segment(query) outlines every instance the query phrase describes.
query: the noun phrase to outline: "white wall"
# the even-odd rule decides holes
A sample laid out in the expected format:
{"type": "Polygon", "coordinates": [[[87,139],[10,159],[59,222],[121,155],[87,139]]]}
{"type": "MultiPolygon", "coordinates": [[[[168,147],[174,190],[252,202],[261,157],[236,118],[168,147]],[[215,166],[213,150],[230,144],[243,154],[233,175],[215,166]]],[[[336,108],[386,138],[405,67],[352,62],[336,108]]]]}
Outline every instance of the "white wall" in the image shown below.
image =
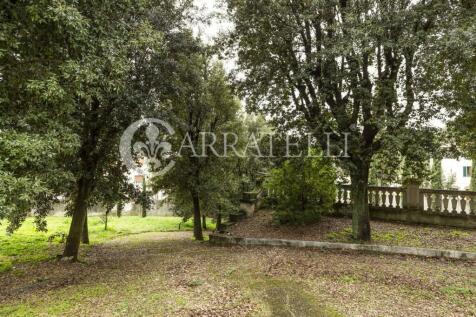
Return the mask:
{"type": "MultiPolygon", "coordinates": [[[[448,179],[453,173],[456,178],[456,187],[460,190],[465,190],[469,189],[471,177],[463,177],[463,166],[472,166],[472,161],[464,158],[459,159],[443,159],[441,163],[442,171],[445,179],[448,179]]],[[[474,169],[472,172],[475,173],[474,169]]]]}

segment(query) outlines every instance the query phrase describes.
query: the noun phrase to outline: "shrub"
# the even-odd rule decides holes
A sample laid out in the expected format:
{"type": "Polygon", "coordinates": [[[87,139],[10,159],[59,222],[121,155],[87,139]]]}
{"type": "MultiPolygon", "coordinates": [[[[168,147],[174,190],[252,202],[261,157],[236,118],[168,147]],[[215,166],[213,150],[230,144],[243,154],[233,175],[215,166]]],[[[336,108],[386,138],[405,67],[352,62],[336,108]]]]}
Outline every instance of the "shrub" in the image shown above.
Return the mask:
{"type": "Polygon", "coordinates": [[[273,169],[265,182],[265,187],[271,194],[269,201],[274,201],[276,211],[274,216],[275,220],[278,224],[308,224],[317,222],[322,214],[328,213],[331,209],[336,196],[335,171],[330,161],[322,157],[305,157],[286,161],[278,168],[273,169]]]}

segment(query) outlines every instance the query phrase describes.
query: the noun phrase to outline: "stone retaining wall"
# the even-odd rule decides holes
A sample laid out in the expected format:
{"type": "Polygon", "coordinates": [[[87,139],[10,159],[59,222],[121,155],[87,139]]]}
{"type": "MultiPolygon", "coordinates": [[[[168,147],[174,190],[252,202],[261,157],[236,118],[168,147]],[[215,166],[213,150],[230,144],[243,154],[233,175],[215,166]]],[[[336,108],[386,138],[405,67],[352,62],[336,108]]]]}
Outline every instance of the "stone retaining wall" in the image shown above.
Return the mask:
{"type": "Polygon", "coordinates": [[[375,252],[388,254],[407,255],[426,257],[433,257],[453,259],[476,260],[476,253],[452,250],[431,249],[410,247],[393,246],[362,244],[340,243],[314,241],[291,240],[279,239],[270,239],[248,238],[237,237],[219,234],[211,234],[209,242],[216,245],[230,245],[253,246],[274,246],[283,247],[306,248],[313,248],[335,250],[350,250],[370,252],[375,252]]]}

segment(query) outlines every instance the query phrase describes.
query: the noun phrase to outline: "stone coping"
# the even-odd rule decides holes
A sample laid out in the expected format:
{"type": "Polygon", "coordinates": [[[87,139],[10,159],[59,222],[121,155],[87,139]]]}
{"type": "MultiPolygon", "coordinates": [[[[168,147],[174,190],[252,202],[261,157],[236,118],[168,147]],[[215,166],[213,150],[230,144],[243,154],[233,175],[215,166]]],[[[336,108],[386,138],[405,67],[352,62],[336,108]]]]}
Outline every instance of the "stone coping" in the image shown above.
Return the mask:
{"type": "Polygon", "coordinates": [[[349,250],[362,251],[401,255],[408,255],[424,257],[431,257],[453,259],[476,260],[476,253],[463,251],[451,250],[431,249],[411,247],[379,245],[344,243],[340,243],[316,241],[291,240],[281,239],[253,238],[248,238],[238,237],[221,234],[211,234],[209,239],[210,243],[220,245],[264,246],[274,246],[300,248],[315,248],[333,250],[349,250]]]}

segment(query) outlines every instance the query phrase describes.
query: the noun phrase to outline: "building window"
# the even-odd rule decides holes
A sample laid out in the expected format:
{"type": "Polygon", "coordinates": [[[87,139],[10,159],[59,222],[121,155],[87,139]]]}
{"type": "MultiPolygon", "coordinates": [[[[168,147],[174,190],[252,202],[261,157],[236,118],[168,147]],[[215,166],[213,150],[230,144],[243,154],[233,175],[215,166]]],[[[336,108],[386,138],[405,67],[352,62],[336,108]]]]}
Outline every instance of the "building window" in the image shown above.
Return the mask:
{"type": "Polygon", "coordinates": [[[471,177],[471,166],[463,166],[463,177],[471,177]]]}

